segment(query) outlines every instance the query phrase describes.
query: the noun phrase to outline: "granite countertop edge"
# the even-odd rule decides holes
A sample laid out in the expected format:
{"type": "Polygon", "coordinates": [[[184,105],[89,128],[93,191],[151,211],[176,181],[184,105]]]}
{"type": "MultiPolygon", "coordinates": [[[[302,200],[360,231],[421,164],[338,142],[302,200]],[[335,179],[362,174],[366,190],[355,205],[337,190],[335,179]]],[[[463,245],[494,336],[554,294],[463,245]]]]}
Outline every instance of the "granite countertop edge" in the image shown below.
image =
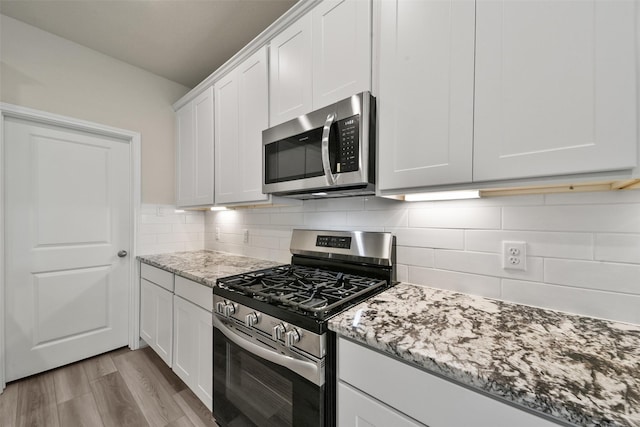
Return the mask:
{"type": "MultiPolygon", "coordinates": [[[[340,335],[400,359],[410,364],[498,398],[546,415],[565,423],[587,426],[640,426],[640,326],[575,315],[408,283],[399,284],[329,320],[329,329],[340,335]],[[619,360],[599,361],[591,360],[599,348],[588,340],[596,336],[614,347],[618,339],[619,360]],[[608,384],[607,379],[599,377],[589,384],[589,368],[591,375],[611,374],[626,375],[621,384],[608,384]],[[597,399],[582,390],[575,390],[577,386],[594,387],[593,394],[599,394],[597,399]],[[502,330],[495,324],[499,322],[506,322],[502,330]],[[619,390],[624,383],[627,390],[619,390]]],[[[605,353],[604,358],[612,356],[605,353]]]]}
{"type": "Polygon", "coordinates": [[[204,249],[200,250],[165,253],[161,254],[140,255],[136,257],[139,261],[164,270],[211,288],[215,286],[218,278],[229,276],[281,265],[281,263],[213,250],[204,249]]]}

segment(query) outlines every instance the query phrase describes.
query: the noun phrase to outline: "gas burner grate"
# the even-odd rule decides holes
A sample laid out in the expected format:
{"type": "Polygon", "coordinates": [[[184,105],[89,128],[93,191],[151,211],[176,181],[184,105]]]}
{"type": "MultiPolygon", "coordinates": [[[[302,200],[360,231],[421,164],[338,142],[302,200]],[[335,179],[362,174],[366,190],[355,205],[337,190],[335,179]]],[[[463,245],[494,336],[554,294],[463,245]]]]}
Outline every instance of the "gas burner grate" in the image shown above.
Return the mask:
{"type": "Polygon", "coordinates": [[[287,265],[257,272],[243,274],[224,279],[222,283],[226,287],[251,297],[273,304],[280,304],[296,310],[310,313],[316,316],[322,316],[367,292],[377,287],[385,285],[384,281],[317,268],[295,265],[287,265]]]}

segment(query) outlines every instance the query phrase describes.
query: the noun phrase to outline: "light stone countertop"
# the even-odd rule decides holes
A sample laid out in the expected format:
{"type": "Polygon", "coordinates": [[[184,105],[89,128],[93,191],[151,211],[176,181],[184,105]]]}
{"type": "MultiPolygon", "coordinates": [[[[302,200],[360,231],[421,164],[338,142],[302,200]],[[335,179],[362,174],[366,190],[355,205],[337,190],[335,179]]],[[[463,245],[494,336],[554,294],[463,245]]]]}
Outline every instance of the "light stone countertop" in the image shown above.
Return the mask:
{"type": "Polygon", "coordinates": [[[141,255],[137,257],[140,261],[171,272],[209,287],[215,286],[217,278],[219,278],[277,266],[283,264],[269,261],[221,252],[208,250],[200,250],[196,251],[190,251],[151,255],[141,255]]]}
{"type": "Polygon", "coordinates": [[[566,422],[581,426],[640,426],[640,326],[591,318],[427,287],[402,283],[330,319],[329,328],[338,334],[397,357],[417,366],[509,401],[550,415],[566,422]],[[353,327],[354,318],[359,310],[361,315],[359,323],[353,327]]]}

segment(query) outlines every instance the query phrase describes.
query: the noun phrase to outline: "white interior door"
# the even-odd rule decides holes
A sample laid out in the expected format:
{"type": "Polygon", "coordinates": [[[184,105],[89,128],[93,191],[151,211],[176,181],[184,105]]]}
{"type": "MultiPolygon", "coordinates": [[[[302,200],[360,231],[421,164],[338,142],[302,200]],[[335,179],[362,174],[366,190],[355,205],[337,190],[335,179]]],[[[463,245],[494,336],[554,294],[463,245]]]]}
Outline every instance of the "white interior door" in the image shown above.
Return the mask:
{"type": "Polygon", "coordinates": [[[6,380],[10,381],[120,347],[128,344],[128,299],[130,264],[127,256],[119,258],[118,251],[130,251],[130,149],[128,141],[8,117],[5,122],[6,232],[5,260],[6,268],[6,380]]]}

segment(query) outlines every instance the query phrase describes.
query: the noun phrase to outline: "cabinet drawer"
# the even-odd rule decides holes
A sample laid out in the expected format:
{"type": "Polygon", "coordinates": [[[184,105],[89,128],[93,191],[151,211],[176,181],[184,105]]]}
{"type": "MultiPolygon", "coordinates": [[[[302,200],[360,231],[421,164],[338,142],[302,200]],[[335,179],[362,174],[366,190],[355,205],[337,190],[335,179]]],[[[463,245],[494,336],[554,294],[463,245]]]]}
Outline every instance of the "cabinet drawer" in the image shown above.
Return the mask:
{"type": "Polygon", "coordinates": [[[175,275],[175,294],[201,307],[210,312],[213,312],[213,295],[212,288],[198,283],[194,281],[175,275]]]}
{"type": "Polygon", "coordinates": [[[557,424],[479,393],[468,389],[417,368],[345,339],[340,339],[338,350],[338,373],[340,380],[353,386],[391,407],[430,427],[464,427],[472,425],[499,427],[549,427],[557,424]],[[459,410],[463,401],[464,411],[459,410]]]}
{"type": "Polygon", "coordinates": [[[174,288],[174,277],[173,273],[160,269],[144,263],[141,263],[141,277],[166,289],[173,292],[174,288]]]}

